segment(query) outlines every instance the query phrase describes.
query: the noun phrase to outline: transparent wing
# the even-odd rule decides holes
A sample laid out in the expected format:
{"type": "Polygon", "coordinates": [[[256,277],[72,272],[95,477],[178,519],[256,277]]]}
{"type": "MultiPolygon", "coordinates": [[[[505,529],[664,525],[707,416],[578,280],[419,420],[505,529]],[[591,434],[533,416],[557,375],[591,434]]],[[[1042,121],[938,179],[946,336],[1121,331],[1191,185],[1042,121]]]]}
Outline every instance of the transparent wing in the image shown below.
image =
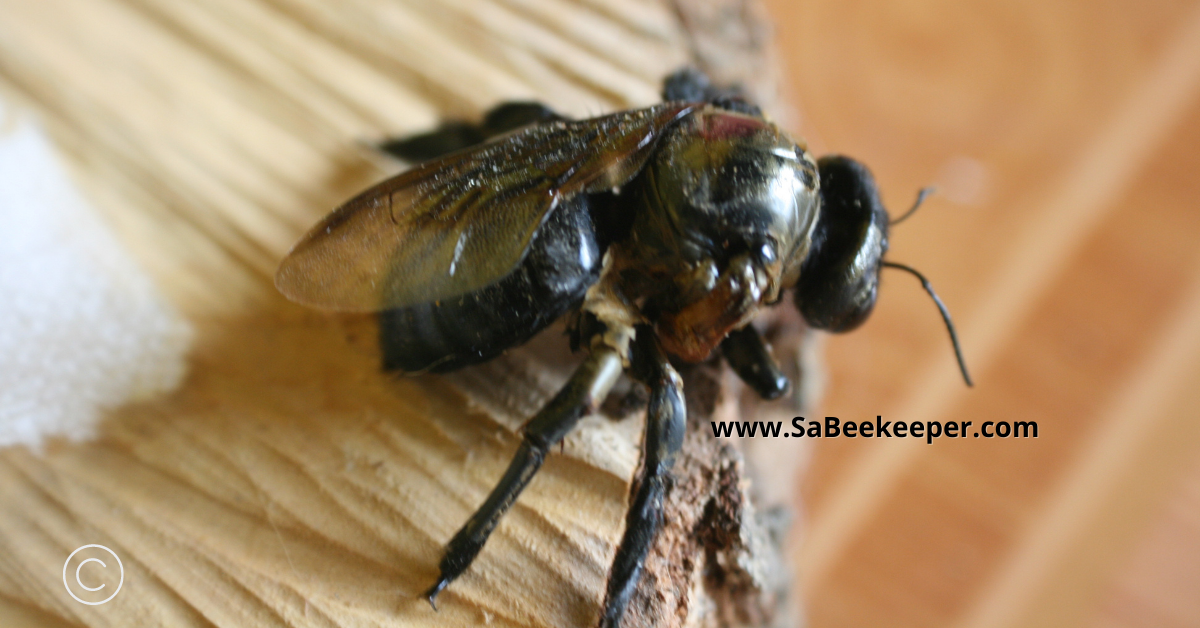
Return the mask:
{"type": "Polygon", "coordinates": [[[575,195],[621,186],[641,170],[661,133],[696,105],[670,103],[587,120],[555,122],[531,126],[496,140],[428,162],[371,187],[331,213],[294,247],[276,272],[275,285],[288,298],[310,306],[346,311],[376,311],[448,298],[483,287],[505,276],[522,261],[536,232],[556,206],[575,195]]]}

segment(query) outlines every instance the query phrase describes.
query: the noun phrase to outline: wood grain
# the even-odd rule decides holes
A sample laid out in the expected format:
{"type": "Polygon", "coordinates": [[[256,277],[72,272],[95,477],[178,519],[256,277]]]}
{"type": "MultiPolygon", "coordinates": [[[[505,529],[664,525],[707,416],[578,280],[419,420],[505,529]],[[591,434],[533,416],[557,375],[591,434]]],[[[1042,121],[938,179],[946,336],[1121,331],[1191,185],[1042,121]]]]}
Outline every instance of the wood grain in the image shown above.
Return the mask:
{"type": "MultiPolygon", "coordinates": [[[[694,58],[743,59],[746,88],[768,99],[776,73],[752,2],[599,3],[586,0],[459,0],[437,3],[360,0],[336,4],[309,1],[54,0],[0,7],[0,89],[35,113],[106,220],[197,330],[187,378],[176,393],[112,410],[93,442],[51,444],[43,453],[8,447],[0,456],[0,620],[104,626],[466,626],[595,625],[637,465],[643,422],[636,411],[587,417],[546,464],[468,572],[441,595],[436,614],[419,594],[434,580],[442,546],[478,505],[506,468],[524,421],[560,387],[578,358],[566,354],[561,326],[495,362],[445,377],[399,378],[380,372],[373,318],[321,315],[284,302],[269,282],[279,257],[327,209],[401,165],[383,160],[368,144],[388,136],[426,130],[444,118],[473,118],[503,100],[538,99],[569,115],[583,116],[656,102],[662,78],[694,58]],[[118,596],[102,607],[79,604],[64,591],[63,559],[86,542],[113,548],[126,575],[118,596]],[[701,9],[720,5],[722,35],[701,9]]],[[[719,370],[698,367],[687,374],[690,427],[660,533],[624,624],[754,626],[789,623],[781,543],[787,519],[755,510],[746,461],[732,444],[705,436],[705,416],[737,414],[735,394],[719,370]]]]}

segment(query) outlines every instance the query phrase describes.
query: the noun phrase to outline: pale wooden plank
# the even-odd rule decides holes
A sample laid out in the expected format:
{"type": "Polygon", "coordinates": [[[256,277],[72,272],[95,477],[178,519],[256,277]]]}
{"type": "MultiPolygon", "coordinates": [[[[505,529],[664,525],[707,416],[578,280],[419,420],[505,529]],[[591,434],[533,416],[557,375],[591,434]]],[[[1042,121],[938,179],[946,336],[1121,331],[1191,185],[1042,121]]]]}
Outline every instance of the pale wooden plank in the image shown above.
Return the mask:
{"type": "MultiPolygon", "coordinates": [[[[549,0],[430,3],[363,0],[338,5],[300,0],[194,3],[165,0],[55,0],[0,8],[0,83],[6,94],[35,111],[122,239],[198,329],[189,377],[174,395],[114,410],[92,443],[54,443],[45,453],[12,448],[0,452],[1,596],[44,612],[85,625],[587,625],[595,622],[638,456],[641,421],[589,418],[539,475],[470,572],[443,594],[437,614],[418,595],[432,581],[442,546],[493,486],[511,456],[519,426],[562,382],[574,359],[563,355],[561,329],[549,330],[544,342],[453,378],[401,379],[381,373],[370,319],[319,315],[282,302],[269,283],[276,261],[313,220],[364,185],[398,168],[362,146],[390,134],[424,130],[443,117],[472,117],[505,98],[538,98],[570,114],[588,114],[655,101],[662,77],[690,59],[681,25],[690,3],[597,5],[549,0]],[[122,555],[130,587],[104,607],[83,606],[66,597],[57,568],[72,549],[86,542],[103,543],[122,555]]],[[[737,413],[718,375],[698,368],[689,378],[689,404],[696,412],[667,505],[667,523],[650,558],[626,625],[700,623],[721,612],[753,626],[777,618],[787,597],[773,523],[754,514],[742,459],[733,449],[704,435],[701,413],[737,413]],[[728,585],[704,581],[720,572],[728,585]]]]}

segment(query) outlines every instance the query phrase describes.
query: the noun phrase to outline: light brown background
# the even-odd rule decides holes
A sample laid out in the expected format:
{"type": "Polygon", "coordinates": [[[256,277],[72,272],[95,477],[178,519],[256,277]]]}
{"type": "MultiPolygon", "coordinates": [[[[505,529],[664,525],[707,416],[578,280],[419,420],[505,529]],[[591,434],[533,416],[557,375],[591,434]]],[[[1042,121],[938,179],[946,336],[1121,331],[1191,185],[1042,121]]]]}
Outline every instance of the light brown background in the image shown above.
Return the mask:
{"type": "Polygon", "coordinates": [[[797,554],[813,627],[888,626],[1200,626],[1200,158],[1200,6],[1193,2],[903,0],[898,2],[771,2],[802,130],[818,151],[844,152],[871,164],[893,211],[907,206],[918,187],[936,182],[944,192],[893,233],[891,258],[925,270],[955,315],[977,386],[967,391],[960,383],[936,311],[911,277],[886,273],[878,309],[864,329],[827,343],[833,381],[824,412],[845,419],[1038,421],[1038,440],[964,439],[934,442],[831,439],[818,444],[804,485],[805,539],[797,554]]]}

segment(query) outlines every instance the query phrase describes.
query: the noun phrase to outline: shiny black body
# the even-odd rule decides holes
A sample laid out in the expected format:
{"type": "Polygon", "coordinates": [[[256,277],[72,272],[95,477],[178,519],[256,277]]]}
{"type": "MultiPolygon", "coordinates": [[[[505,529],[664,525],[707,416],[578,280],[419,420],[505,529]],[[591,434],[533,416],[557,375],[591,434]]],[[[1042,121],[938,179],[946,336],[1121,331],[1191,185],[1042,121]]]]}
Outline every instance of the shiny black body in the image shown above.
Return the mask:
{"type": "MultiPolygon", "coordinates": [[[[812,192],[811,207],[798,206],[790,222],[780,223],[777,210],[762,206],[763,187],[778,177],[757,149],[697,155],[693,136],[705,128],[669,130],[659,142],[658,155],[616,196],[610,190],[578,196],[556,209],[539,229],[519,267],[499,281],[461,296],[380,312],[380,340],[386,367],[407,372],[443,372],[488,360],[525,341],[559,317],[580,307],[588,289],[599,280],[602,255],[613,242],[622,242],[639,271],[630,282],[634,293],[644,290],[646,315],[660,320],[658,343],[653,327],[641,326],[630,353],[631,375],[650,388],[643,478],[631,500],[626,532],[611,570],[602,626],[618,626],[658,527],[670,468],[682,440],[685,412],[680,381],[661,346],[686,355],[690,348],[665,341],[669,312],[686,311],[698,291],[716,291],[717,273],[735,259],[750,259],[753,265],[773,264],[779,274],[797,274],[780,266],[806,264],[802,277],[837,272],[823,282],[800,283],[796,299],[811,324],[818,327],[845,327],[846,309],[860,321],[874,304],[874,290],[865,295],[850,277],[877,279],[878,267],[855,269],[854,259],[863,257],[857,233],[883,209],[875,196],[864,214],[852,200],[822,199],[826,205],[847,212],[852,224],[844,224],[834,212],[817,213],[815,169],[798,168],[795,184],[812,192]],[[713,277],[694,286],[663,290],[680,263],[689,268],[711,264],[713,277]],[[708,179],[692,177],[692,168],[716,168],[725,173],[712,179],[726,183],[710,189],[708,179]],[[618,206],[664,208],[656,211],[613,211],[618,206]],[[815,237],[814,255],[805,255],[815,237]]],[[[493,493],[446,547],[439,580],[428,593],[430,601],[470,565],[499,519],[537,471],[550,447],[567,433],[588,407],[599,403],[588,394],[601,376],[603,354],[595,350],[564,388],[524,429],[524,441],[493,493]]],[[[498,106],[478,125],[451,123],[431,133],[384,144],[383,149],[410,162],[435,158],[526,125],[561,119],[537,103],[512,103],[498,106]]],[[[716,331],[722,354],[740,376],[765,399],[776,399],[791,387],[755,328],[732,318],[716,331]]],[[[713,88],[702,74],[686,71],[668,77],[664,87],[665,100],[703,101],[718,108],[758,118],[760,111],[733,92],[713,88]]],[[[867,172],[850,168],[849,178],[839,170],[833,190],[852,177],[867,178],[857,187],[874,191],[867,172]]],[[[577,337],[601,334],[605,326],[586,314],[577,337]]],[[[884,248],[868,250],[865,258],[878,264],[884,248]]],[[[690,328],[685,325],[674,334],[686,337],[690,328]]]]}
{"type": "MultiPolygon", "coordinates": [[[[622,189],[620,197],[610,191],[579,195],[558,207],[537,232],[524,259],[510,274],[491,284],[462,295],[380,312],[381,342],[385,368],[409,372],[448,372],[463,366],[485,362],[522,343],[566,313],[577,308],[588,288],[598,280],[602,255],[611,243],[626,240],[632,229],[640,239],[632,248],[636,265],[653,271],[631,281],[647,284],[645,309],[648,315],[685,307],[694,293],[660,289],[679,268],[659,268],[669,262],[695,266],[714,261],[721,267],[738,254],[751,254],[759,264],[764,244],[788,243],[785,250],[771,250],[769,256],[803,259],[811,224],[778,224],[777,216],[763,209],[762,188],[774,177],[756,146],[746,153],[720,154],[695,164],[695,129],[675,128],[660,138],[656,157],[622,189]],[[721,169],[736,173],[718,178],[723,184],[709,189],[707,180],[700,180],[701,190],[691,189],[690,172],[695,168],[721,169]],[[666,206],[666,211],[628,211],[633,207],[666,206]]],[[[563,119],[539,103],[506,103],[495,108],[477,125],[453,121],[428,134],[386,142],[380,148],[409,162],[433,159],[528,125],[563,119]]],[[[731,91],[714,88],[701,73],[684,70],[667,78],[664,89],[665,100],[704,100],[722,109],[761,118],[760,110],[731,91]]],[[[723,351],[739,373],[739,356],[766,354],[751,330],[738,335],[723,351]]],[[[769,382],[760,375],[750,384],[768,399],[786,394],[789,385],[775,368],[769,382]]],[[[668,346],[691,362],[708,351],[708,345],[696,348],[668,346]]],[[[800,170],[800,185],[816,191],[816,171],[800,170]]],[[[837,244],[824,248],[826,256],[846,253],[837,244]]],[[[806,214],[802,207],[798,219],[814,221],[815,207],[806,214]]]]}
{"type": "Polygon", "coordinates": [[[525,258],[516,270],[498,282],[464,295],[434,302],[380,312],[380,339],[385,368],[410,372],[445,372],[490,360],[509,348],[521,344],[578,305],[587,289],[598,280],[602,251],[589,207],[596,202],[592,195],[583,195],[558,208],[538,231],[525,258]]]}
{"type": "MultiPolygon", "coordinates": [[[[578,196],[558,207],[538,230],[522,263],[500,281],[460,296],[437,302],[386,310],[380,313],[380,341],[385,369],[409,372],[448,372],[464,366],[489,361],[507,349],[519,345],[580,304],[588,288],[598,280],[603,249],[628,227],[606,221],[613,198],[609,191],[578,196]]],[[[384,142],[381,149],[399,158],[414,162],[436,158],[531,124],[563,119],[541,103],[516,102],[502,104],[490,111],[478,125],[451,121],[432,133],[384,142]]]]}
{"type": "Polygon", "coordinates": [[[674,458],[682,442],[686,415],[680,378],[671,361],[697,362],[716,349],[751,388],[768,400],[787,394],[790,384],[751,322],[760,308],[777,304],[793,288],[795,304],[811,326],[838,332],[855,328],[868,316],[876,301],[879,271],[885,263],[889,220],[869,171],[851,158],[827,157],[817,161],[735,91],[714,88],[702,74],[686,69],[665,79],[663,105],[584,121],[568,121],[536,102],[497,106],[480,124],[452,123],[425,135],[387,142],[380,148],[409,161],[431,160],[361,193],[317,225],[281,264],[275,283],[290,299],[332,309],[380,309],[380,342],[386,368],[408,372],[443,372],[488,360],[523,342],[565,314],[572,313],[574,343],[588,354],[560,392],[523,427],[521,444],[505,474],[482,505],[446,546],[436,583],[425,593],[430,602],[470,565],[497,524],[555,446],[587,412],[597,408],[623,370],[650,390],[642,470],[608,580],[601,626],[618,627],[658,528],[674,458]]]}

